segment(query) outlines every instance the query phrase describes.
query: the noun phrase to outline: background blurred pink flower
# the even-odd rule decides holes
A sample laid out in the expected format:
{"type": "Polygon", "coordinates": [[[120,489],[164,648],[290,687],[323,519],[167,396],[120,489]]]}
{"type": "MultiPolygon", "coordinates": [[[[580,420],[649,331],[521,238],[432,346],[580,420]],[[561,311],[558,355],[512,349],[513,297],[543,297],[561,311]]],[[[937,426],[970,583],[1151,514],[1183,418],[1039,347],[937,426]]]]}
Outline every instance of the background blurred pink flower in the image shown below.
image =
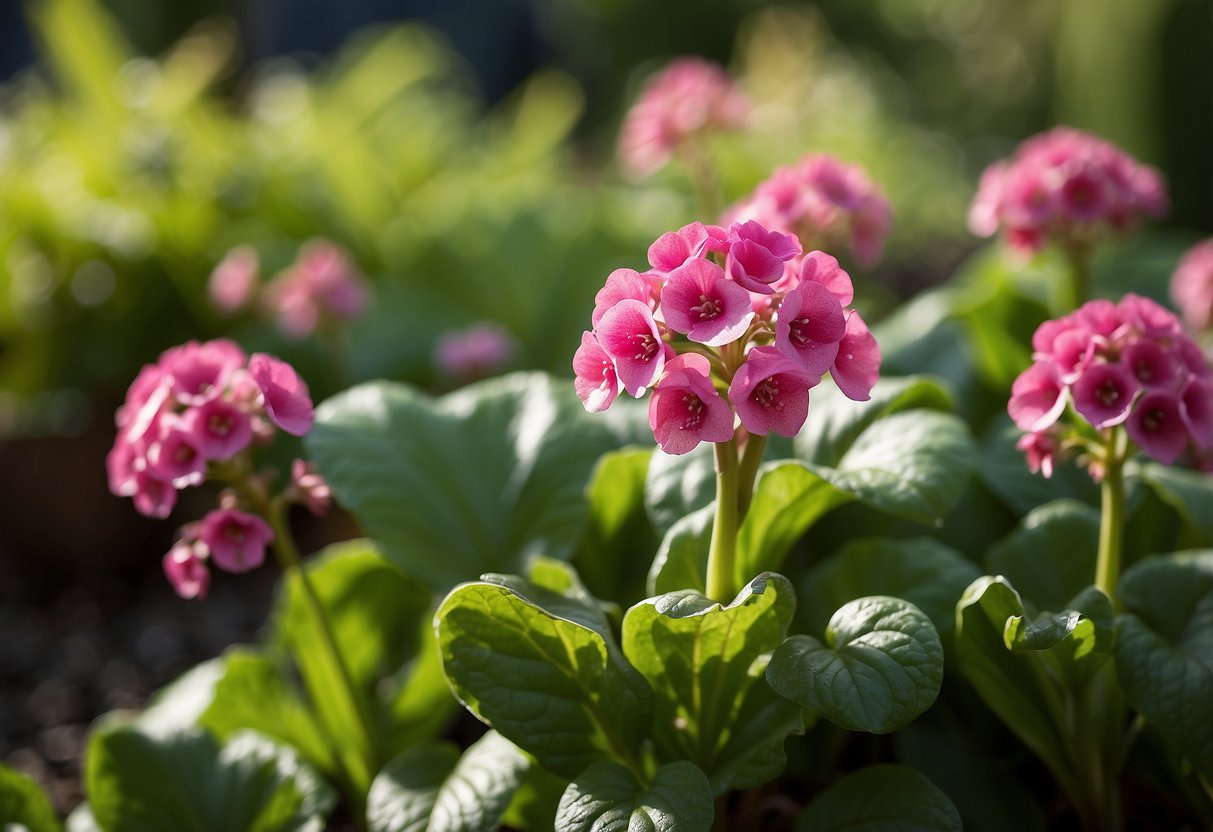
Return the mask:
{"type": "Polygon", "coordinates": [[[369,302],[369,287],[345,249],[328,240],[316,239],[304,244],[300,249],[295,263],[266,286],[262,303],[276,318],[281,329],[290,336],[300,339],[305,338],[325,321],[346,321],[362,316],[369,302]]]}
{"type": "Polygon", "coordinates": [[[1195,245],[1183,255],[1171,279],[1170,288],[1171,297],[1179,308],[1187,326],[1194,331],[1202,331],[1210,328],[1213,323],[1213,237],[1195,245]]]}
{"type": "Polygon", "coordinates": [[[434,360],[439,371],[446,377],[463,381],[467,381],[491,375],[499,371],[512,360],[517,350],[517,343],[503,328],[491,323],[478,323],[468,328],[449,332],[440,337],[435,347],[434,360]]]}
{"type": "Polygon", "coordinates": [[[231,249],[213,271],[208,281],[208,295],[216,309],[225,314],[232,314],[245,308],[251,302],[259,280],[259,259],[255,247],[245,244],[231,249]]]}

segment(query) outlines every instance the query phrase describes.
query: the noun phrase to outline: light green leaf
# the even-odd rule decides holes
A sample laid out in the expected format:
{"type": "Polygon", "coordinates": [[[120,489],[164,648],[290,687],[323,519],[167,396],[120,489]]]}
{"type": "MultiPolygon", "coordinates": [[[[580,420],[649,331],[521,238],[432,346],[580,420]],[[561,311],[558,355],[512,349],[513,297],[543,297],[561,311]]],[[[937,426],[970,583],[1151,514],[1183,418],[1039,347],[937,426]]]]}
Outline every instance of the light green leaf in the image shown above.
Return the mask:
{"type": "Polygon", "coordinates": [[[29,832],[59,832],[63,828],[48,797],[32,778],[4,764],[0,764],[0,822],[4,822],[6,830],[12,828],[29,832]]]}
{"type": "Polygon", "coordinates": [[[221,748],[210,735],[198,730],[155,738],[131,726],[110,723],[94,730],[89,742],[85,778],[90,808],[99,826],[109,832],[161,832],[169,829],[205,832],[298,830],[302,832],[320,832],[335,801],[335,793],[292,751],[250,731],[235,735],[221,748]]]}
{"type": "Polygon", "coordinates": [[[1007,621],[1004,633],[1004,643],[1013,652],[1037,652],[1058,663],[1061,670],[1072,667],[1082,675],[1090,675],[1110,656],[1114,639],[1114,618],[1111,600],[1100,590],[1091,585],[1083,590],[1066,604],[1063,612],[1040,612],[1032,621],[1025,616],[1013,616],[1007,621]]]}
{"type": "Polygon", "coordinates": [[[653,448],[627,448],[605,454],[595,468],[586,493],[589,504],[589,523],[574,560],[581,577],[596,596],[626,603],[644,593],[644,576],[650,565],[652,554],[659,541],[645,510],[644,487],[653,448]]]}
{"type": "Polygon", "coordinates": [[[1071,500],[1058,500],[1033,509],[1025,516],[1017,529],[990,549],[985,562],[989,573],[1005,576],[1033,609],[1063,610],[1067,601],[1092,582],[1095,570],[1099,530],[1099,512],[1083,503],[1071,500]]]}
{"type": "Polygon", "coordinates": [[[486,572],[519,572],[533,553],[568,560],[585,530],[588,510],[584,488],[598,457],[621,444],[608,423],[584,411],[569,382],[538,374],[517,374],[473,385],[435,400],[406,385],[382,382],[361,385],[323,403],[305,444],[339,500],[356,514],[367,533],[383,545],[385,553],[411,575],[439,593],[486,572]]]}
{"type": "Polygon", "coordinates": [[[626,768],[612,761],[599,761],[582,773],[569,785],[561,799],[555,822],[555,832],[709,832],[714,818],[713,793],[706,776],[691,762],[677,761],[658,768],[651,785],[644,787],[626,768]]]}
{"type": "Polygon", "coordinates": [[[807,571],[801,584],[798,618],[799,627],[808,632],[824,632],[833,612],[847,602],[865,596],[883,595],[902,598],[918,607],[930,618],[946,647],[950,643],[955,624],[955,605],[967,586],[980,574],[978,568],[957,551],[931,538],[876,538],[854,541],[839,552],[816,564],[807,571]]]}
{"type": "Polygon", "coordinates": [[[761,785],[782,773],[784,766],[783,741],[789,733],[802,729],[800,708],[773,693],[762,676],[771,652],[783,641],[795,607],[794,591],[785,577],[766,573],[748,583],[733,602],[724,607],[689,589],[646,600],[629,609],[623,624],[623,651],[654,690],[655,712],[651,736],[660,760],[689,759],[709,776],[715,793],[761,785]]]}
{"type": "Polygon", "coordinates": [[[1126,611],[1118,617],[1115,654],[1117,674],[1129,700],[1206,779],[1213,779],[1213,721],[1209,717],[1209,706],[1213,699],[1213,549],[1156,556],[1140,561],[1123,574],[1117,594],[1126,611]]]}
{"type": "Polygon", "coordinates": [[[927,778],[915,769],[901,765],[876,765],[864,768],[839,780],[815,798],[798,820],[796,832],[933,832],[961,832],[962,826],[959,814],[949,798],[927,778]]]}
{"type": "Polygon", "coordinates": [[[678,520],[707,505],[715,496],[715,467],[713,447],[703,442],[688,454],[669,455],[659,451],[654,452],[648,469],[645,487],[645,500],[650,519],[659,534],[666,534],[678,520]]]}
{"type": "Polygon", "coordinates": [[[1153,488],[1160,498],[1175,509],[1189,526],[1196,531],[1201,543],[1205,545],[1213,544],[1213,478],[1206,473],[1182,469],[1151,462],[1140,466],[1140,478],[1153,488]]]}
{"type": "Polygon", "coordinates": [[[701,592],[706,591],[706,571],[716,504],[712,502],[677,521],[668,530],[658,549],[648,574],[647,587],[650,595],[662,594],[684,589],[691,589],[701,592]]]}
{"type": "Polygon", "coordinates": [[[849,602],[834,614],[825,632],[825,643],[801,634],[788,639],[774,654],[767,669],[767,678],[775,691],[847,729],[887,734],[907,725],[932,705],[939,692],[943,673],[943,650],[937,631],[923,612],[905,600],[877,595],[849,602]]]}
{"type": "Polygon", "coordinates": [[[368,796],[367,820],[370,832],[494,832],[515,791],[524,780],[529,763],[525,755],[511,743],[491,730],[460,755],[459,747],[447,742],[428,742],[411,748],[394,758],[374,780],[368,796]]]}
{"type": "Polygon", "coordinates": [[[623,659],[598,606],[530,585],[520,579],[488,576],[492,580],[458,586],[442,603],[435,618],[444,670],[461,702],[478,717],[532,755],[551,772],[572,778],[603,757],[633,755],[650,729],[653,705],[651,693],[643,678],[623,659]]]}

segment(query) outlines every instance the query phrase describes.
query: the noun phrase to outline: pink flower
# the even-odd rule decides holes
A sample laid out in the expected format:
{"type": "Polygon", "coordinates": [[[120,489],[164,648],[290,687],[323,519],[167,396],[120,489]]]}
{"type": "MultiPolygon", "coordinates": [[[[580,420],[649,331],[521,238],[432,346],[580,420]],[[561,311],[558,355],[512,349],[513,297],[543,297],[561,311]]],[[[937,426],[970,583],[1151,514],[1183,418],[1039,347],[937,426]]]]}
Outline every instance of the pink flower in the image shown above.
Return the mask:
{"type": "Polygon", "coordinates": [[[212,273],[208,281],[208,293],[215,308],[224,314],[231,314],[239,311],[248,305],[256,288],[259,276],[259,262],[256,249],[250,245],[240,245],[230,250],[212,273]]]}
{"type": "Polygon", "coordinates": [[[210,576],[205,560],[200,554],[195,543],[184,540],[178,540],[163,558],[162,565],[166,577],[178,596],[185,599],[205,599],[210,585],[210,576]]]}
{"type": "Polygon", "coordinates": [[[775,328],[776,336],[775,346],[780,352],[798,362],[806,375],[820,379],[833,365],[838,353],[840,343],[847,331],[847,321],[837,300],[824,285],[808,280],[786,295],[780,306],[775,328]]]}
{"type": "Polygon", "coordinates": [[[1121,353],[1120,361],[1130,372],[1141,386],[1145,388],[1174,389],[1178,378],[1179,366],[1173,350],[1163,347],[1157,340],[1141,339],[1128,344],[1121,353]]]}
{"type": "Polygon", "coordinates": [[[662,292],[661,308],[666,324],[675,331],[687,335],[690,340],[711,346],[719,346],[736,340],[744,334],[753,317],[748,292],[736,283],[728,280],[720,267],[706,260],[690,260],[670,273],[668,281],[662,292]]]}
{"type": "Polygon", "coordinates": [[[1020,429],[1030,432],[1042,431],[1056,423],[1064,411],[1067,401],[1066,389],[1052,364],[1038,361],[1018,376],[1012,385],[1012,394],[1008,404],[1008,411],[1012,419],[1020,429]]]}
{"type": "Polygon", "coordinates": [[[314,464],[301,459],[295,459],[292,464],[291,478],[293,497],[304,505],[315,516],[324,516],[332,504],[331,490],[324,478],[319,474],[314,464]]]}
{"type": "Polygon", "coordinates": [[[168,517],[177,502],[176,490],[170,483],[159,479],[146,470],[139,470],[134,477],[133,503],[137,511],[145,516],[161,519],[168,517]]]}
{"type": "Polygon", "coordinates": [[[1198,378],[1192,378],[1181,392],[1180,411],[1185,424],[1194,441],[1202,448],[1213,447],[1213,384],[1198,378]]]}
{"type": "Polygon", "coordinates": [[[626,298],[615,305],[603,315],[596,333],[598,342],[614,363],[619,380],[630,395],[638,397],[659,378],[665,363],[666,351],[659,329],[647,304],[626,298]]]}
{"type": "Polygon", "coordinates": [[[369,289],[345,249],[328,240],[316,239],[304,244],[300,249],[295,263],[266,286],[264,300],[269,309],[277,318],[281,329],[293,338],[305,338],[323,321],[346,321],[362,316],[369,301],[369,289]]]}
{"type": "Polygon", "coordinates": [[[435,362],[442,373],[447,376],[462,379],[472,379],[484,377],[499,370],[510,361],[516,350],[516,343],[504,329],[493,324],[479,323],[467,329],[447,333],[440,337],[435,349],[435,362]]]}
{"type": "Polygon", "coordinates": [[[1195,245],[1183,255],[1171,279],[1170,287],[1171,297],[1181,311],[1185,322],[1190,329],[1200,331],[1210,328],[1213,323],[1213,237],[1195,245]]]}
{"type": "Polygon", "coordinates": [[[698,354],[688,353],[677,356],[667,363],[665,372],[653,391],[649,407],[649,422],[657,442],[664,452],[674,455],[688,453],[702,441],[715,442],[726,442],[733,438],[734,414],[715,388],[711,379],[711,368],[708,359],[698,354]]]}
{"type": "Polygon", "coordinates": [[[238,345],[228,339],[216,339],[201,343],[194,341],[170,349],[161,356],[159,365],[164,373],[171,378],[172,392],[178,401],[187,405],[197,405],[202,404],[218,396],[227,384],[232,373],[243,366],[248,358],[238,345]]]}
{"type": "Polygon", "coordinates": [[[1125,424],[1130,437],[1145,453],[1165,464],[1171,464],[1182,454],[1189,441],[1189,434],[1181,412],[1180,400],[1172,393],[1156,391],[1144,394],[1125,424]]]}
{"type": "Polygon", "coordinates": [[[1132,375],[1122,365],[1110,363],[1100,363],[1089,366],[1074,383],[1072,387],[1075,409],[1095,427],[1101,429],[1122,423],[1128,418],[1138,387],[1132,375]]]}
{"type": "Polygon", "coordinates": [[[220,460],[229,459],[244,450],[252,440],[252,423],[249,415],[235,404],[219,397],[199,406],[187,410],[184,417],[184,426],[193,436],[205,460],[220,460]]]}
{"type": "Polygon", "coordinates": [[[767,294],[774,292],[770,285],[784,275],[784,263],[802,253],[799,241],[793,236],[774,231],[770,231],[755,221],[733,224],[729,230],[729,248],[726,264],[728,276],[749,291],[767,294]]]}
{"type": "Polygon", "coordinates": [[[667,232],[657,239],[648,249],[648,260],[652,269],[648,274],[663,280],[673,271],[691,260],[702,258],[707,251],[727,252],[729,245],[728,231],[718,226],[706,226],[698,222],[694,222],[683,227],[676,232],[667,232]]]}
{"type": "Polygon", "coordinates": [[[306,384],[290,365],[268,354],[256,353],[249,360],[248,371],[262,393],[266,414],[274,424],[292,435],[302,436],[310,430],[314,416],[313,407],[306,384]]]}
{"type": "Polygon", "coordinates": [[[1182,325],[1176,315],[1153,300],[1133,293],[1125,294],[1117,308],[1121,320],[1147,337],[1156,338],[1186,337],[1182,325]]]}
{"type": "Polygon", "coordinates": [[[244,573],[261,565],[264,561],[266,548],[274,539],[273,532],[267,523],[259,517],[229,508],[212,510],[200,521],[197,531],[198,539],[206,548],[212,561],[220,568],[233,573],[244,573]]]}
{"type": "Polygon", "coordinates": [[[743,364],[737,369],[728,392],[728,397],[746,430],[755,435],[774,433],[788,437],[795,436],[803,425],[808,412],[808,391],[815,381],[807,376],[798,364],[771,347],[758,347],[751,350],[743,364]]]}
{"type": "Polygon", "coordinates": [[[159,437],[149,445],[147,453],[147,472],[157,480],[168,483],[179,489],[199,484],[204,480],[206,468],[206,456],[195,433],[182,417],[170,416],[162,424],[159,437]]]}
{"type": "Polygon", "coordinates": [[[847,306],[852,302],[854,295],[853,283],[848,273],[842,269],[836,258],[822,251],[809,251],[801,261],[800,282],[813,282],[821,285],[833,295],[841,306],[847,306]]]}
{"type": "Polygon", "coordinates": [[[991,237],[999,230],[1000,212],[1007,165],[999,162],[987,167],[981,176],[977,193],[968,215],[968,227],[973,234],[980,237],[991,237]]]}
{"type": "Polygon", "coordinates": [[[856,401],[866,401],[870,399],[870,391],[878,380],[881,357],[880,347],[857,311],[851,310],[846,320],[846,332],[841,341],[831,371],[831,377],[845,396],[856,401]]]}
{"type": "Polygon", "coordinates": [[[611,272],[603,288],[596,294],[594,311],[592,315],[592,326],[597,327],[605,313],[621,301],[628,299],[640,301],[651,306],[652,292],[649,282],[639,273],[632,269],[620,268],[611,272]]]}
{"type": "Polygon", "coordinates": [[[590,412],[600,412],[608,409],[617,396],[620,388],[614,363],[591,332],[583,332],[581,345],[574,354],[573,365],[575,376],[575,389],[586,410],[590,412]]]}
{"type": "Polygon", "coordinates": [[[1034,474],[1039,472],[1046,478],[1051,478],[1054,468],[1055,460],[1060,451],[1060,444],[1054,431],[1049,429],[1037,432],[1027,433],[1017,441],[1016,448],[1025,453],[1027,463],[1030,471],[1034,474]]]}
{"type": "Polygon", "coordinates": [[[663,167],[682,144],[707,134],[742,127],[748,114],[749,104],[728,74],[717,65],[696,57],[684,57],[673,62],[664,70],[648,80],[638,100],[626,116],[620,132],[618,154],[625,169],[635,177],[648,176],[663,167]]]}

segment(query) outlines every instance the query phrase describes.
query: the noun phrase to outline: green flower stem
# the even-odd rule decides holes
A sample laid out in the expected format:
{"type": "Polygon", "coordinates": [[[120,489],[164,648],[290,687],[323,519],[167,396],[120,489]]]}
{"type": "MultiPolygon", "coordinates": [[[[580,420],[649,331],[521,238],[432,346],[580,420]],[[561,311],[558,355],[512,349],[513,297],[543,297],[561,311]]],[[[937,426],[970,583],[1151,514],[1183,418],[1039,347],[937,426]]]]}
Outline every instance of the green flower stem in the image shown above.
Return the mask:
{"type": "Polygon", "coordinates": [[[329,654],[330,661],[336,669],[343,695],[350,710],[355,714],[361,736],[357,738],[364,750],[363,756],[365,760],[374,756],[376,748],[375,735],[368,717],[363,708],[347,664],[344,659],[323,606],[305,569],[287,521],[288,502],[277,498],[270,501],[266,512],[268,521],[274,533],[272,548],[281,567],[288,580],[293,576],[298,579],[308,611],[316,628],[320,632],[322,648],[329,654]]]}
{"type": "Polygon", "coordinates": [[[717,479],[716,514],[712,532],[708,561],[706,594],[708,598],[727,604],[735,595],[734,568],[737,532],[739,521],[739,503],[738,499],[739,469],[736,438],[729,441],[715,444],[716,474],[717,479]]]}
{"type": "Polygon", "coordinates": [[[1127,435],[1122,427],[1113,427],[1108,436],[1104,461],[1105,471],[1101,486],[1101,509],[1099,542],[1095,580],[1095,585],[1116,602],[1115,592],[1121,566],[1125,517],[1125,502],[1124,465],[1127,448],[1127,435]]]}
{"type": "Polygon", "coordinates": [[[718,175],[715,166],[706,150],[693,139],[682,143],[679,149],[679,155],[688,169],[695,188],[699,209],[703,215],[703,222],[715,222],[724,211],[724,202],[718,175]]]}
{"type": "Polygon", "coordinates": [[[769,439],[769,435],[751,435],[746,440],[740,463],[738,487],[739,520],[744,518],[753,497],[758,469],[762,461],[769,439]]]}
{"type": "Polygon", "coordinates": [[[1069,270],[1069,291],[1068,306],[1061,311],[1068,312],[1075,310],[1091,298],[1092,288],[1092,274],[1091,269],[1092,249],[1089,245],[1077,245],[1067,248],[1066,253],[1069,270]]]}

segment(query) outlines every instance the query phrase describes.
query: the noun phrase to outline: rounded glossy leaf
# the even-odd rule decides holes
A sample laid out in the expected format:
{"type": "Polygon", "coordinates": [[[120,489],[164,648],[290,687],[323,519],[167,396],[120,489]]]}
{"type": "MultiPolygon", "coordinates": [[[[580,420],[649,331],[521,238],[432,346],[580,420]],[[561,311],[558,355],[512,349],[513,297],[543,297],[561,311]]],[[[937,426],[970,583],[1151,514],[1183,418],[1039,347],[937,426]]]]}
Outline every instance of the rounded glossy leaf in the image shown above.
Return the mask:
{"type": "Polygon", "coordinates": [[[797,832],[962,832],[962,823],[958,812],[947,796],[927,778],[915,769],[901,765],[875,765],[862,769],[839,780],[815,798],[797,822],[797,832]]]}
{"type": "Polygon", "coordinates": [[[555,821],[555,832],[709,832],[714,818],[714,796],[707,778],[692,762],[678,761],[660,767],[648,787],[643,787],[629,770],[614,761],[601,761],[589,767],[570,783],[561,799],[555,821]]]}

